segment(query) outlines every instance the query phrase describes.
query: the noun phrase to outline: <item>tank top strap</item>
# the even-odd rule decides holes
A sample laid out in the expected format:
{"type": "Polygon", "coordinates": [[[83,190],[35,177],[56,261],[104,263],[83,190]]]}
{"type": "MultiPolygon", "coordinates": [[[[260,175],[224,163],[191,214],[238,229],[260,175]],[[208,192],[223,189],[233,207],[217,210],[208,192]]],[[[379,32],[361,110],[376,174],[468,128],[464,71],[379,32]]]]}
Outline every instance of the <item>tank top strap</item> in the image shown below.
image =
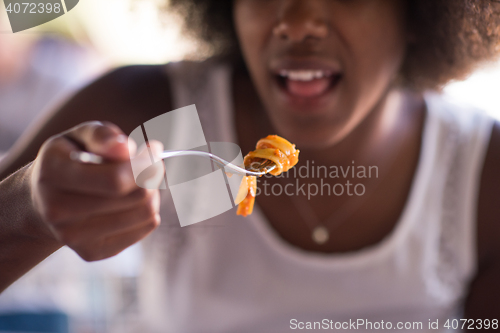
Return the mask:
{"type": "Polygon", "coordinates": [[[454,295],[461,294],[464,284],[468,284],[475,275],[477,268],[477,203],[479,192],[480,179],[486,153],[494,123],[494,119],[481,110],[457,104],[446,97],[438,94],[428,93],[426,99],[429,111],[434,113],[438,121],[436,145],[440,153],[434,166],[434,178],[433,183],[436,188],[427,189],[435,192],[437,187],[441,187],[438,204],[434,213],[440,217],[436,230],[438,241],[438,247],[436,265],[436,274],[442,290],[454,295]]]}

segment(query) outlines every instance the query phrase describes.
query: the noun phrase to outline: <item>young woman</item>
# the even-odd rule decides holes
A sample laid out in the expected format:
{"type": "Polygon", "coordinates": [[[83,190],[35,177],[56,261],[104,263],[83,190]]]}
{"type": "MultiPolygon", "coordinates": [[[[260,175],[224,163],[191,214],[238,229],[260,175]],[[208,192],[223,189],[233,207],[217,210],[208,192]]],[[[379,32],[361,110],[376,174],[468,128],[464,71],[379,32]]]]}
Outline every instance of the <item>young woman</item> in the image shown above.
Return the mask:
{"type": "MultiPolygon", "coordinates": [[[[423,332],[437,320],[442,331],[447,320],[457,318],[474,319],[464,328],[497,327],[500,310],[500,231],[498,198],[500,194],[500,127],[481,112],[454,104],[424,90],[437,89],[451,79],[461,78],[481,62],[494,59],[499,51],[499,5],[487,0],[430,0],[417,2],[394,0],[246,0],[224,1],[172,1],[172,5],[185,14],[190,28],[215,47],[218,56],[201,63],[182,62],[165,66],[135,66],[115,70],[76,95],[16,146],[1,168],[0,255],[1,287],[7,286],[61,246],[69,246],[86,260],[97,260],[112,256],[149,234],[160,224],[158,191],[137,188],[133,178],[124,134],[157,115],[193,103],[197,105],[207,141],[230,141],[238,143],[244,152],[252,150],[259,138],[276,133],[298,145],[301,164],[328,166],[377,166],[378,176],[363,180],[364,195],[289,195],[259,195],[256,212],[246,220],[229,211],[197,226],[179,228],[171,199],[166,195],[161,206],[162,226],[151,239],[148,257],[163,278],[156,280],[150,324],[162,332],[281,332],[315,322],[341,323],[363,319],[372,323],[390,322],[394,330],[398,323],[421,323],[423,332]],[[106,164],[88,165],[70,160],[70,153],[83,150],[104,156],[106,164]],[[324,227],[321,238],[313,235],[319,226],[324,227]]],[[[273,184],[336,185],[340,179],[333,177],[301,177],[297,174],[284,179],[265,179],[273,184]]]]}

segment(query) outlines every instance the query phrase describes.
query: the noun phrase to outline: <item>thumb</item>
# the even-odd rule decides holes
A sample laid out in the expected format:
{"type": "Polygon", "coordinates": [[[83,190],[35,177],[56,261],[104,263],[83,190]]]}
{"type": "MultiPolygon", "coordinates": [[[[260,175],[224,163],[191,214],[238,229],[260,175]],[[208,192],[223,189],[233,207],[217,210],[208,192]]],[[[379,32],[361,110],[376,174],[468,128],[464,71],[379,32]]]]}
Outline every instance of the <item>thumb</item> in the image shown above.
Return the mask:
{"type": "Polygon", "coordinates": [[[119,127],[111,123],[103,123],[95,121],[81,124],[65,133],[65,135],[80,145],[83,150],[102,156],[105,160],[125,161],[135,154],[136,146],[135,141],[127,137],[119,127]]]}

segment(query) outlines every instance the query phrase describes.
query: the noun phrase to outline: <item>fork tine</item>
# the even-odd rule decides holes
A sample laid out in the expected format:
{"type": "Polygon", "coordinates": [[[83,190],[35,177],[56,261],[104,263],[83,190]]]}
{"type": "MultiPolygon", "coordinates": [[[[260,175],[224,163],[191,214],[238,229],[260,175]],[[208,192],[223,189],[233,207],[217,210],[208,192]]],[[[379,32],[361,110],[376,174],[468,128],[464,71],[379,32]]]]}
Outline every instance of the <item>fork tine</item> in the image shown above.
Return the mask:
{"type": "Polygon", "coordinates": [[[275,163],[269,160],[266,160],[262,162],[256,167],[252,166],[254,165],[250,165],[250,166],[245,168],[246,170],[251,171],[261,171],[265,169],[266,169],[271,166],[275,163]]]}

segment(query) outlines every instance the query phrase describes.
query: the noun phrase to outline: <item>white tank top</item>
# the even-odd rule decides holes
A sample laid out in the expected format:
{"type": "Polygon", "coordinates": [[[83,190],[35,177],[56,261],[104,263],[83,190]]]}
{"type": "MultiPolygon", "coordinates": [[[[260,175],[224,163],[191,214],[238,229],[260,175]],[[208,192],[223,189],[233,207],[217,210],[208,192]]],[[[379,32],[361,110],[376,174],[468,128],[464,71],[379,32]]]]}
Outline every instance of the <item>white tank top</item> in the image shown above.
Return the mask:
{"type": "MultiPolygon", "coordinates": [[[[423,131],[420,157],[407,202],[396,226],[388,236],[376,245],[346,254],[322,254],[308,252],[287,244],[270,226],[258,206],[249,218],[236,217],[234,209],[202,223],[181,228],[167,190],[162,207],[162,225],[149,239],[147,246],[148,257],[142,295],[148,332],[259,333],[297,331],[302,325],[330,325],[334,328],[353,328],[354,322],[359,332],[380,331],[388,328],[424,332],[448,331],[443,327],[448,319],[459,318],[468,286],[476,271],[476,208],[480,175],[493,123],[491,118],[476,110],[464,108],[434,94],[425,94],[428,111],[423,131]],[[429,322],[434,323],[438,320],[439,330],[429,329],[429,322]]],[[[228,67],[216,64],[181,62],[167,65],[175,108],[196,104],[207,141],[237,142],[232,109],[231,72],[228,67]]]]}

